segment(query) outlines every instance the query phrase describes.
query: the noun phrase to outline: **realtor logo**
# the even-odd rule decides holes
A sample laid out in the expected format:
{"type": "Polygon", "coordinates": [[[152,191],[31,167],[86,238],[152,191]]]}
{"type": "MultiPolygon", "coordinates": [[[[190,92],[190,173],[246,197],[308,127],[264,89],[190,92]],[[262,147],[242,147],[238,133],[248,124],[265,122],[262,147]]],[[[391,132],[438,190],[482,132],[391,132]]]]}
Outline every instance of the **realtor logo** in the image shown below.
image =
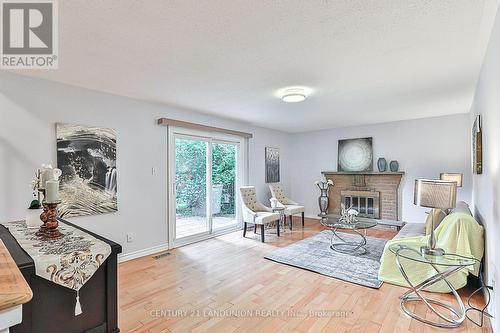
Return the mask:
{"type": "Polygon", "coordinates": [[[57,49],[57,4],[55,0],[40,0],[36,1],[24,0],[1,0],[2,20],[1,67],[7,69],[56,69],[58,64],[57,49]]]}

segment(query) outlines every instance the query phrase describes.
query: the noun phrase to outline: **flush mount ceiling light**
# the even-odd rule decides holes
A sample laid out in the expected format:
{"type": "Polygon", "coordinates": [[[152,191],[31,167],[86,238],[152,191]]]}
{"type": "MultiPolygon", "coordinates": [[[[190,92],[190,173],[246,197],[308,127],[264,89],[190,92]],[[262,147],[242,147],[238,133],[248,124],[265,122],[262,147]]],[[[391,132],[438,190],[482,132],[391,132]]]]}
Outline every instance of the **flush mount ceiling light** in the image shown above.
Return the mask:
{"type": "Polygon", "coordinates": [[[285,102],[290,103],[301,102],[305,100],[307,96],[306,93],[305,89],[296,87],[292,88],[288,88],[282,91],[281,99],[285,102]]]}

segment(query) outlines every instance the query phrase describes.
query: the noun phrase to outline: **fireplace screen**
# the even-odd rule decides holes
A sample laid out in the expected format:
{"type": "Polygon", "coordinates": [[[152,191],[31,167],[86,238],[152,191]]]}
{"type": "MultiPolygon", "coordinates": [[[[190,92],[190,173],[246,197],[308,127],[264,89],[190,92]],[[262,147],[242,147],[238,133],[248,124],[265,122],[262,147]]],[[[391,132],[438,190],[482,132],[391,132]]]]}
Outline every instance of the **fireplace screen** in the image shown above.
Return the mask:
{"type": "Polygon", "coordinates": [[[351,207],[359,212],[358,216],[363,217],[379,219],[380,217],[380,213],[379,209],[380,205],[380,192],[374,191],[350,191],[346,190],[341,192],[341,199],[346,207],[351,207]]]}

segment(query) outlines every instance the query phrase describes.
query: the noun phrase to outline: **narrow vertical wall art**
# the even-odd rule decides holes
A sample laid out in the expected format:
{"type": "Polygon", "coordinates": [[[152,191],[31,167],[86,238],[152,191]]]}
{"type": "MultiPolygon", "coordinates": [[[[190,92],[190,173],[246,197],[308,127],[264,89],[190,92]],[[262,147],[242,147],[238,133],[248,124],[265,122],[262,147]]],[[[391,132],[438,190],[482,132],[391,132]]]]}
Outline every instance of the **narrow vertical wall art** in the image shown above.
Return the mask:
{"type": "Polygon", "coordinates": [[[477,115],[474,122],[472,130],[472,166],[474,174],[482,174],[483,165],[482,164],[482,143],[481,116],[477,115]]]}
{"type": "Polygon", "coordinates": [[[280,182],[280,157],[279,148],[267,147],[265,149],[265,165],[266,183],[273,183],[280,182]]]}

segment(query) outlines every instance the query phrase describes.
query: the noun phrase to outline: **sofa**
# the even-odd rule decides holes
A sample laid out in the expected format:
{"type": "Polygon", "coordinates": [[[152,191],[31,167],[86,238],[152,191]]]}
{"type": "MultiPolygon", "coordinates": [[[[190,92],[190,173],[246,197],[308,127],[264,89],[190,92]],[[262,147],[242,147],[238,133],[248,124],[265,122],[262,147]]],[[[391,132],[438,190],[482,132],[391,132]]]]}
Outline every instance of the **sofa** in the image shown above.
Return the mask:
{"type": "MultiPolygon", "coordinates": [[[[426,223],[406,223],[400,230],[397,235],[393,239],[393,240],[407,237],[424,236],[426,235],[426,223]]],[[[454,209],[449,214],[456,213],[464,213],[472,216],[469,206],[466,202],[462,201],[458,201],[454,209]]]]}
{"type": "MultiPolygon", "coordinates": [[[[457,207],[447,214],[435,229],[437,247],[443,248],[448,253],[453,253],[469,257],[473,257],[481,262],[484,252],[484,229],[473,217],[468,205],[464,202],[458,202],[457,207]]],[[[379,280],[402,286],[408,286],[397,266],[395,255],[388,248],[393,245],[400,244],[418,247],[427,245],[429,237],[426,233],[426,223],[407,223],[394,238],[386,243],[380,263],[379,280]]],[[[435,270],[430,265],[408,261],[403,258],[401,262],[407,272],[410,279],[415,285],[436,274],[435,270]]],[[[478,264],[465,268],[448,278],[449,282],[457,289],[465,287],[469,273],[478,277],[480,265],[478,261],[478,264]]],[[[451,291],[443,281],[424,289],[429,291],[446,293],[451,291]]]]}

